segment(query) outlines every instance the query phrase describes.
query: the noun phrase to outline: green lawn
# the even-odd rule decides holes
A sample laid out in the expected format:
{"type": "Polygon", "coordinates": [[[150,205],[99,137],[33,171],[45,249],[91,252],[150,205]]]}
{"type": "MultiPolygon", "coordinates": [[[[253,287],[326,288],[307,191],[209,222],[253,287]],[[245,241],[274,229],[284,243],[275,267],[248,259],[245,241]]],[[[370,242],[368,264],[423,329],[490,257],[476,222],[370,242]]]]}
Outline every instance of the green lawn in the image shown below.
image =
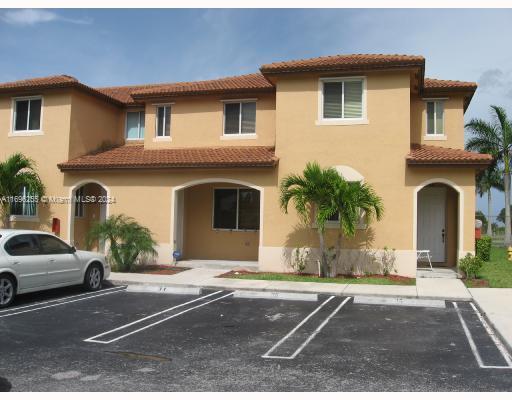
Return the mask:
{"type": "Polygon", "coordinates": [[[312,275],[302,275],[279,273],[240,273],[236,275],[231,273],[227,277],[237,279],[264,280],[284,281],[305,282],[330,283],[349,284],[364,284],[387,285],[415,285],[415,280],[414,278],[374,276],[364,277],[348,277],[322,278],[312,275]]]}
{"type": "MultiPolygon", "coordinates": [[[[512,288],[512,262],[507,260],[507,255],[506,248],[493,247],[491,251],[491,259],[489,262],[485,262],[479,277],[481,279],[487,280],[491,288],[512,288]]],[[[465,284],[470,287],[474,286],[470,281],[465,284]]]]}

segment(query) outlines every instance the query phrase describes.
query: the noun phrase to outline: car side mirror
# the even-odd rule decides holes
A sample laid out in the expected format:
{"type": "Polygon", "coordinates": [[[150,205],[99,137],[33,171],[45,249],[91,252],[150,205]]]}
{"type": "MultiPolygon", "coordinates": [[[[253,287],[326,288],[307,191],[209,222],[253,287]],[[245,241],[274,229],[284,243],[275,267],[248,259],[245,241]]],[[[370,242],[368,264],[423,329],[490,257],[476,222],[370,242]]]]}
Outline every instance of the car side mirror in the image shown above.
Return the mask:
{"type": "Polygon", "coordinates": [[[71,246],[70,251],[71,255],[72,254],[76,253],[77,250],[76,250],[75,246],[71,246]]]}

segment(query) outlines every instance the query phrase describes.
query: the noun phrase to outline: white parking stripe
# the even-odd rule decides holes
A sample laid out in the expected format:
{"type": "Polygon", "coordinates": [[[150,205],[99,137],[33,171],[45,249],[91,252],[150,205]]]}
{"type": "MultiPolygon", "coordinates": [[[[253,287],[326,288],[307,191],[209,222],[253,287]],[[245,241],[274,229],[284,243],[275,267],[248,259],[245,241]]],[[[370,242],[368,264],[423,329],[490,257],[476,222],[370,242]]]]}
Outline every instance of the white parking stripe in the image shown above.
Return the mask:
{"type": "Polygon", "coordinates": [[[471,302],[470,304],[473,309],[478,317],[483,326],[486,330],[488,334],[491,338],[503,357],[508,365],[508,366],[512,367],[512,358],[501,341],[496,335],[492,329],[485,320],[474,304],[471,302]]]}
{"type": "Polygon", "coordinates": [[[273,352],[283,343],[289,338],[303,325],[314,315],[330,301],[335,297],[331,296],[325,301],[303,320],[285,336],[273,346],[263,355],[261,356],[262,358],[283,359],[294,359],[316,336],[327,324],[333,316],[337,314],[340,310],[352,297],[345,298],[338,306],[315,330],[295,351],[291,356],[275,356],[269,355],[273,352]]]}
{"type": "Polygon", "coordinates": [[[190,308],[188,308],[180,312],[135,330],[107,341],[97,340],[98,337],[104,336],[110,333],[118,331],[161,314],[201,300],[206,298],[224,292],[222,291],[218,291],[201,297],[188,302],[177,305],[170,308],[148,316],[130,323],[84,340],[86,342],[105,344],[108,344],[119,340],[162,323],[185,313],[222,299],[229,296],[233,295],[233,293],[229,293],[225,295],[190,308]]]}
{"type": "Polygon", "coordinates": [[[26,310],[9,313],[0,315],[0,318],[4,318],[7,317],[36,311],[49,308],[63,305],[80,301],[87,300],[98,297],[114,294],[121,292],[124,292],[126,288],[123,287],[118,290],[114,290],[104,293],[96,294],[72,300],[49,305],[41,307],[33,308],[26,310]]]}
{"type": "Polygon", "coordinates": [[[331,296],[326,300],[311,313],[305,318],[295,327],[289,332],[273,346],[261,357],[266,358],[275,358],[269,355],[290,337],[303,325],[312,317],[323,308],[326,304],[332,300],[336,296],[331,296]]]}
{"type": "MultiPolygon", "coordinates": [[[[86,292],[79,294],[55,299],[46,301],[33,303],[28,305],[9,308],[4,309],[0,311],[0,315],[3,313],[11,312],[16,310],[25,309],[31,307],[35,307],[40,305],[52,303],[57,302],[68,299],[84,296],[90,295],[93,293],[89,292],[86,292]]],[[[105,289],[94,292],[95,294],[103,292],[111,291],[116,290],[121,288],[119,287],[115,287],[113,288],[105,289]]]]}
{"type": "MultiPolygon", "coordinates": [[[[512,367],[510,364],[507,366],[489,366],[484,364],[482,360],[479,352],[471,334],[464,319],[463,318],[459,308],[456,302],[452,302],[453,305],[456,311],[471,349],[480,368],[487,369],[511,369],[512,367]]],[[[477,308],[473,307],[475,310],[477,308]]],[[[508,364],[508,359],[507,362],[508,364]]]]}

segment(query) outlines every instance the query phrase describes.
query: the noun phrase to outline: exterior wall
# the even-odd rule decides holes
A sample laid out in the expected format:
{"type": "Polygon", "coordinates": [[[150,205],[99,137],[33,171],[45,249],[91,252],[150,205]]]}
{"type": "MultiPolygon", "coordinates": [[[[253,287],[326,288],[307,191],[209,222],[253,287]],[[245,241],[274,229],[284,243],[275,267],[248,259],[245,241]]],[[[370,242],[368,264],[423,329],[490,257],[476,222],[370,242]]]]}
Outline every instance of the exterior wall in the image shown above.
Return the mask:
{"type": "MultiPolygon", "coordinates": [[[[212,179],[227,187],[226,180],[232,180],[261,188],[261,201],[265,201],[265,193],[277,185],[276,170],[271,168],[261,169],[213,170],[178,170],[124,171],[65,173],[64,178],[65,191],[70,192],[79,183],[90,179],[99,182],[108,189],[112,202],[107,207],[107,215],[123,213],[132,217],[152,231],[154,238],[159,244],[157,249],[159,256],[157,261],[161,263],[172,263],[172,253],[175,248],[173,228],[175,222],[173,212],[173,188],[181,187],[188,184],[207,179],[212,179]]],[[[250,248],[256,247],[254,235],[248,235],[251,240],[250,248]]],[[[260,233],[257,233],[258,242],[261,242],[261,232],[265,230],[265,226],[260,226],[260,233]]],[[[249,254],[254,257],[253,249],[249,254]]]]}
{"type": "MultiPolygon", "coordinates": [[[[35,161],[37,171],[46,187],[46,194],[52,196],[68,196],[66,190],[63,185],[64,177],[57,167],[57,163],[68,159],[71,106],[71,96],[69,91],[53,90],[42,93],[37,92],[30,95],[43,95],[42,122],[42,134],[34,136],[10,136],[12,112],[12,97],[5,95],[0,97],[0,159],[4,160],[15,152],[21,152],[35,161]]],[[[28,229],[39,229],[51,231],[52,218],[59,218],[63,222],[67,221],[68,206],[64,204],[40,204],[38,208],[38,217],[32,221],[17,221],[12,224],[13,228],[28,229]]],[[[61,237],[67,237],[67,231],[64,223],[61,223],[61,237]]]]}
{"type": "Polygon", "coordinates": [[[259,231],[239,231],[217,230],[212,228],[213,214],[213,194],[214,188],[243,187],[243,186],[224,183],[195,185],[184,190],[184,242],[183,257],[190,259],[237,260],[256,261],[258,256],[259,236],[259,231]]]}
{"type": "MultiPolygon", "coordinates": [[[[109,145],[122,144],[124,141],[124,125],[123,118],[125,114],[123,109],[105,102],[96,98],[74,90],[71,97],[71,120],[69,150],[68,158],[72,159],[98,149],[103,144],[111,144],[109,145]]],[[[65,161],[65,159],[58,161],[60,162],[65,161]]]]}
{"type": "Polygon", "coordinates": [[[463,95],[451,95],[450,97],[440,96],[444,99],[444,125],[445,139],[438,139],[426,138],[426,101],[417,96],[411,96],[411,143],[418,143],[428,145],[464,149],[464,120],[463,95]]]}
{"type": "Polygon", "coordinates": [[[156,113],[156,104],[166,102],[162,101],[147,102],[146,107],[145,136],[144,144],[145,148],[198,147],[245,146],[275,146],[275,96],[271,93],[259,93],[238,96],[220,97],[211,96],[199,97],[189,97],[177,98],[172,101],[171,114],[170,139],[155,139],[156,133],[155,117],[156,113]],[[256,98],[256,130],[257,138],[245,139],[230,137],[226,139],[223,134],[224,104],[221,100],[241,99],[256,98]]]}

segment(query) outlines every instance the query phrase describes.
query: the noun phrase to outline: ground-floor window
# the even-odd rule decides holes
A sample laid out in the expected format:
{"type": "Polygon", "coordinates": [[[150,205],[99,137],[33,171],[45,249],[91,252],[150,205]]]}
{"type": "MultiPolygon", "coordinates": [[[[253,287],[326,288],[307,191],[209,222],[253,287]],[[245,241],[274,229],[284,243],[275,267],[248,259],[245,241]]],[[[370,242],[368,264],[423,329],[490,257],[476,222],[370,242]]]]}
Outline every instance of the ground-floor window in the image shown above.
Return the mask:
{"type": "Polygon", "coordinates": [[[213,222],[213,229],[243,230],[258,230],[260,218],[260,194],[258,190],[246,188],[224,188],[222,189],[214,189],[213,222]]]}
{"type": "Polygon", "coordinates": [[[11,214],[17,216],[26,216],[33,217],[37,216],[37,198],[30,192],[28,188],[24,186],[20,191],[19,195],[14,198],[14,202],[11,203],[11,214]]]}
{"type": "Polygon", "coordinates": [[[84,186],[83,186],[76,190],[75,197],[75,217],[79,217],[79,218],[84,216],[84,204],[83,200],[84,198],[84,186]]]}

